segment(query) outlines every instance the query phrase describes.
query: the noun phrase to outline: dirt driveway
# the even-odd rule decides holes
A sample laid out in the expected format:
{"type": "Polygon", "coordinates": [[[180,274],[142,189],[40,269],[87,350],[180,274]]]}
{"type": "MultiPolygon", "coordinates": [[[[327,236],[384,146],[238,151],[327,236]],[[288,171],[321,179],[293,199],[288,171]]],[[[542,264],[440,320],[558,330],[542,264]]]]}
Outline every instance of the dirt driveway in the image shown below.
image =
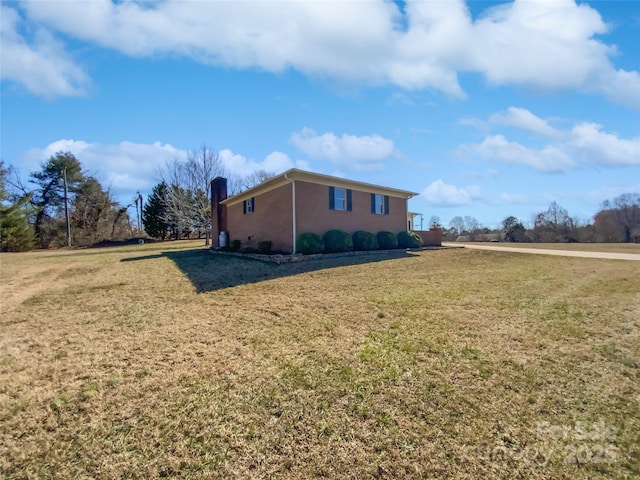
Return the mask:
{"type": "Polygon", "coordinates": [[[576,257],[623,260],[640,261],[640,254],[604,252],[573,251],[567,250],[558,250],[531,248],[527,248],[473,244],[466,243],[462,244],[454,242],[443,242],[443,246],[454,247],[461,247],[473,249],[484,250],[503,251],[519,253],[536,254],[576,257]]]}

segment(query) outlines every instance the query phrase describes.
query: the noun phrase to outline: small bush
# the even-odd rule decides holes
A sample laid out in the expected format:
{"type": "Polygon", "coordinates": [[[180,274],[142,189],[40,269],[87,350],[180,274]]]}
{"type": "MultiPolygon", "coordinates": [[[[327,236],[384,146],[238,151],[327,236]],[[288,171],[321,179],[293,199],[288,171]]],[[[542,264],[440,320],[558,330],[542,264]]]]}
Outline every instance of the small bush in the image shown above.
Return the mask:
{"type": "Polygon", "coordinates": [[[331,230],[326,232],[323,238],[325,246],[325,251],[329,253],[344,252],[353,250],[353,240],[351,235],[342,230],[331,230]]]}
{"type": "Polygon", "coordinates": [[[230,244],[230,249],[233,251],[239,251],[241,247],[241,241],[236,239],[234,240],[232,240],[230,244]]]}
{"type": "Polygon", "coordinates": [[[398,248],[398,241],[397,237],[394,233],[387,231],[381,231],[377,233],[377,239],[379,246],[379,248],[385,250],[398,248]]]}
{"type": "Polygon", "coordinates": [[[296,244],[296,250],[300,253],[306,255],[320,253],[324,249],[324,245],[321,237],[314,233],[303,233],[298,236],[296,244]]]}
{"type": "Polygon", "coordinates": [[[374,250],[378,249],[378,241],[375,235],[369,232],[363,231],[356,231],[352,236],[354,249],[359,251],[363,251],[374,250]]]}
{"type": "Polygon", "coordinates": [[[273,242],[269,240],[265,240],[267,241],[260,241],[258,244],[258,250],[262,253],[268,253],[272,251],[273,242]]]}
{"type": "Polygon", "coordinates": [[[416,233],[412,231],[404,231],[398,233],[398,246],[401,248],[418,248],[423,245],[423,241],[421,237],[416,233]]]}

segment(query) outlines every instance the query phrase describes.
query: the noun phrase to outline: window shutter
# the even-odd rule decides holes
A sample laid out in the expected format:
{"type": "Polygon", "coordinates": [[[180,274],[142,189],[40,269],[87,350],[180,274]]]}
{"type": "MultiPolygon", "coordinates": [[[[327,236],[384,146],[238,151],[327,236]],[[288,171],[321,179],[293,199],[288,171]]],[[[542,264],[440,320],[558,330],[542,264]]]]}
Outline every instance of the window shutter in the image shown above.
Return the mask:
{"type": "Polygon", "coordinates": [[[251,211],[254,212],[255,212],[255,199],[253,196],[250,200],[251,204],[251,211]]]}
{"type": "Polygon", "coordinates": [[[384,195],[384,213],[385,215],[389,215],[389,196],[384,195]]]}
{"type": "Polygon", "coordinates": [[[346,190],[347,202],[347,211],[352,211],[352,190],[348,189],[346,190]]]}
{"type": "Polygon", "coordinates": [[[335,191],[334,187],[330,186],[329,187],[329,209],[331,210],[335,210],[335,191]]]}
{"type": "Polygon", "coordinates": [[[246,214],[247,212],[247,201],[245,201],[247,200],[243,201],[243,214],[246,214]]]}
{"type": "Polygon", "coordinates": [[[374,214],[376,213],[375,208],[375,194],[372,193],[370,194],[371,198],[371,213],[374,214]]]}

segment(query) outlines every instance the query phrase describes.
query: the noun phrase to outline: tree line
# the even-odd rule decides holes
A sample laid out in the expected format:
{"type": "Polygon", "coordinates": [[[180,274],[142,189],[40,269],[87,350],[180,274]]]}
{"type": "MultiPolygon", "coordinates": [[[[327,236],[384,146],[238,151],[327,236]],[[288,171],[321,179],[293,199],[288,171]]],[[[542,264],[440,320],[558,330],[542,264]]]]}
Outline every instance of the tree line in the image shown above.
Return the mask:
{"type": "MultiPolygon", "coordinates": [[[[127,210],[134,204],[120,205],[97,179],[83,170],[81,163],[71,152],[58,152],[45,161],[39,170],[30,173],[28,182],[31,186],[24,185],[18,171],[0,160],[0,251],[21,251],[37,248],[60,247],[66,245],[66,226],[65,203],[68,207],[71,235],[74,246],[85,246],[108,240],[120,240],[142,235],[142,225],[133,224],[127,210]],[[63,190],[66,177],[67,196],[63,190]]],[[[273,173],[261,171],[245,176],[226,174],[223,163],[216,152],[204,145],[197,150],[190,152],[185,161],[175,160],[164,165],[159,172],[161,181],[155,185],[145,204],[140,203],[144,233],[151,237],[161,239],[197,238],[208,237],[210,222],[210,183],[216,176],[226,176],[229,180],[229,196],[238,193],[272,177],[273,173]]],[[[603,203],[591,222],[582,222],[573,217],[556,202],[552,202],[548,209],[535,215],[529,228],[515,216],[506,217],[498,229],[485,228],[474,216],[454,217],[447,228],[441,225],[438,217],[432,217],[430,223],[442,230],[443,240],[455,240],[461,237],[473,241],[489,240],[519,242],[631,242],[640,232],[640,193],[626,193],[603,203]]]]}
{"type": "Polygon", "coordinates": [[[140,202],[142,226],[131,220],[128,210],[135,203],[137,210],[139,197],[128,205],[122,205],[115,200],[108,189],[104,188],[96,178],[84,171],[80,162],[71,152],[58,152],[43,163],[40,169],[29,174],[27,186],[24,184],[17,169],[0,161],[0,251],[23,251],[35,248],[63,247],[67,241],[66,214],[64,206],[68,206],[69,222],[73,246],[88,246],[104,241],[122,240],[144,235],[159,239],[200,238],[208,235],[210,227],[210,183],[216,176],[226,176],[229,180],[229,195],[234,194],[271,178],[273,174],[262,170],[245,176],[226,174],[223,163],[215,151],[204,145],[188,154],[186,160],[172,160],[158,169],[160,180],[145,203],[140,202]],[[65,178],[67,189],[66,197],[64,189],[65,178]]]}
{"type": "Polygon", "coordinates": [[[0,251],[22,251],[34,248],[47,248],[64,246],[67,240],[67,225],[65,207],[68,207],[70,228],[75,246],[90,245],[102,240],[128,238],[134,233],[126,207],[121,206],[112,196],[108,189],[104,189],[98,180],[84,171],[79,160],[70,152],[59,152],[49,158],[42,166],[40,170],[30,173],[28,181],[33,187],[24,184],[17,169],[0,161],[0,251]],[[65,179],[67,188],[66,195],[64,187],[65,179]]]}
{"type": "Polygon", "coordinates": [[[469,216],[457,216],[452,218],[447,228],[441,225],[438,217],[432,217],[430,223],[441,229],[444,240],[454,241],[458,239],[473,241],[542,242],[546,243],[567,242],[598,242],[621,243],[633,242],[635,237],[640,235],[640,193],[625,193],[611,200],[605,200],[591,222],[585,222],[569,215],[568,211],[556,202],[552,202],[546,210],[535,214],[531,225],[527,228],[521,220],[514,216],[505,217],[499,229],[490,229],[482,226],[478,220],[469,216]]]}
{"type": "Polygon", "coordinates": [[[215,151],[204,145],[200,149],[189,152],[186,161],[175,160],[165,165],[161,172],[162,181],[155,185],[142,211],[142,215],[145,231],[149,236],[164,240],[168,238],[178,239],[205,236],[207,246],[209,243],[210,224],[211,220],[210,191],[211,181],[218,176],[228,177],[228,190],[229,196],[238,193],[273,177],[273,172],[258,171],[248,175],[229,175],[225,170],[223,163],[215,151]]]}

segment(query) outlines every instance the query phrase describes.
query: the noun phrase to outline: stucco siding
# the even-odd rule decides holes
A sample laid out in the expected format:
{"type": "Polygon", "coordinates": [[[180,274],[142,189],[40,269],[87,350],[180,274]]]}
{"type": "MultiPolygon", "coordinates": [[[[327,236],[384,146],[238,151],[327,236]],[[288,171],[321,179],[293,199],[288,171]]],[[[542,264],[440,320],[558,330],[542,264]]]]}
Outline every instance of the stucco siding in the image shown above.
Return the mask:
{"type": "Polygon", "coordinates": [[[227,227],[230,240],[240,240],[242,247],[258,248],[259,241],[273,241],[273,250],[279,250],[291,252],[293,248],[292,225],[292,212],[291,185],[287,184],[273,190],[254,196],[254,203],[255,211],[250,213],[243,213],[243,202],[227,206],[227,227]]]}
{"type": "Polygon", "coordinates": [[[352,189],[352,211],[329,210],[329,186],[321,185],[300,181],[296,181],[296,200],[297,234],[311,232],[321,235],[332,229],[341,229],[351,233],[359,230],[363,230],[375,233],[382,230],[387,230],[395,233],[406,230],[407,226],[406,199],[389,196],[389,215],[377,215],[371,213],[371,193],[352,189]]]}

